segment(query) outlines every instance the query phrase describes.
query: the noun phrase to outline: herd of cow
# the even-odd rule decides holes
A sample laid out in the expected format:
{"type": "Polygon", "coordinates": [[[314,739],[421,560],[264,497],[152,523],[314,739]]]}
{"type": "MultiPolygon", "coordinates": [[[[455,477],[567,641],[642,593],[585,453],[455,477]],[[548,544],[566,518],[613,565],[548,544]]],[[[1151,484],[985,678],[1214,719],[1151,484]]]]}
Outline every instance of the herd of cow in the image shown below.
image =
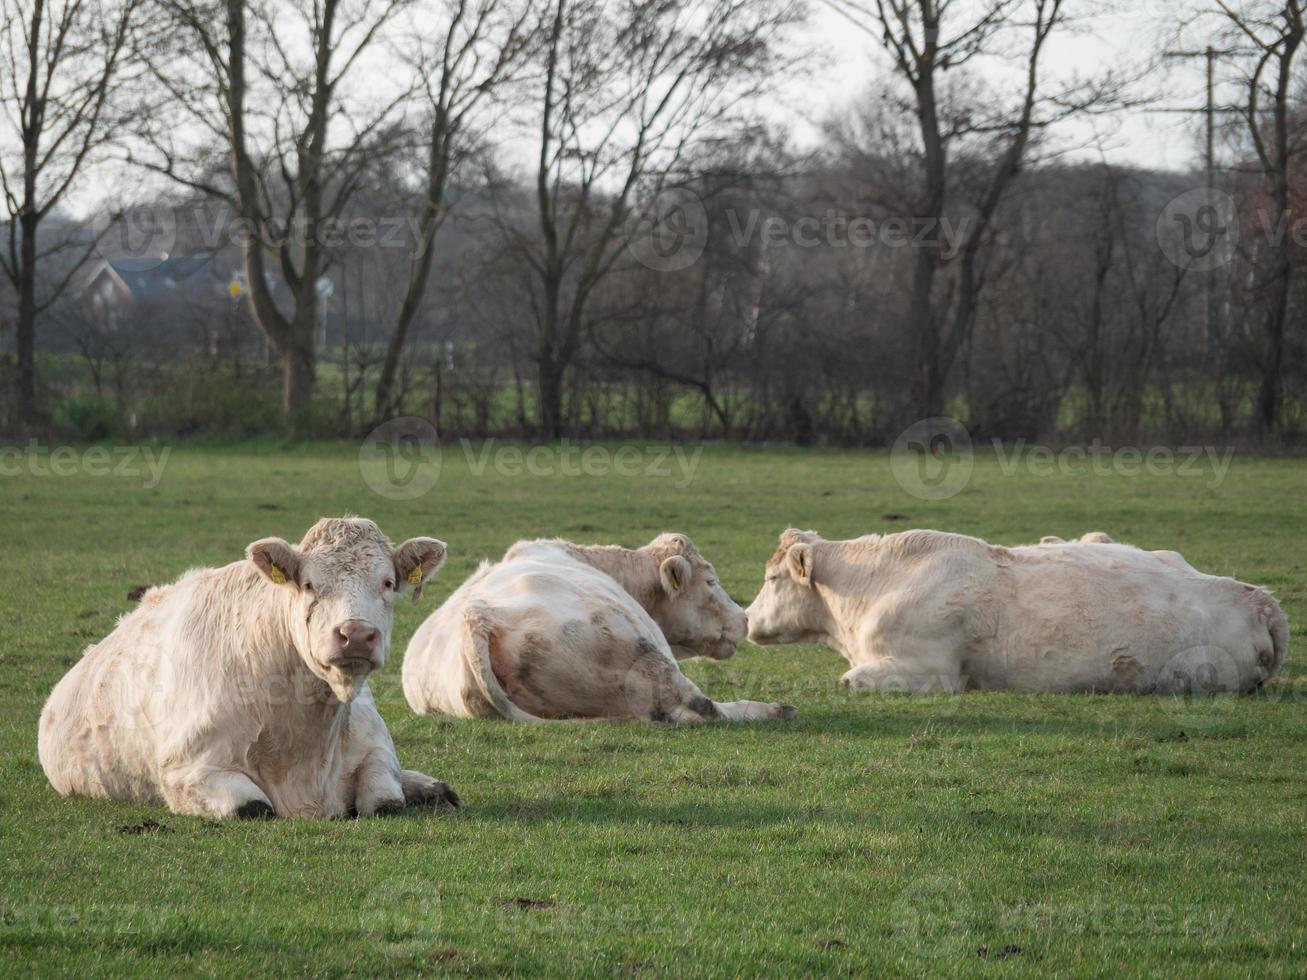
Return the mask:
{"type": "MultiPolygon", "coordinates": [[[[1176,552],[1140,550],[1095,533],[1073,542],[1047,537],[1037,546],[1006,548],[958,534],[922,530],[836,542],[794,529],[783,532],[758,595],[745,611],[723,591],[712,566],[683,534],[663,534],[641,549],[577,545],[561,540],[520,541],[496,564],[483,564],[415,633],[405,655],[402,687],[416,712],[516,720],[623,718],[674,724],[792,718],[795,708],[780,703],[711,701],[677,666],[681,657],[729,658],[746,635],[754,643],[822,643],[841,653],[852,665],[840,682],[852,688],[917,692],[992,689],[1062,692],[1205,693],[1254,690],[1273,676],[1287,654],[1288,620],[1268,590],[1196,571],[1176,552]]],[[[55,688],[40,718],[39,756],[46,775],[59,793],[163,803],[180,813],[219,817],[326,817],[390,813],[414,806],[458,808],[460,800],[448,784],[403,768],[366,682],[388,657],[395,596],[420,590],[445,562],[445,543],[421,536],[394,547],[371,520],[321,519],[296,547],[277,537],[255,541],[244,559],[221,568],[192,570],[173,584],[149,589],[106,639],[90,647],[55,688]]]]}

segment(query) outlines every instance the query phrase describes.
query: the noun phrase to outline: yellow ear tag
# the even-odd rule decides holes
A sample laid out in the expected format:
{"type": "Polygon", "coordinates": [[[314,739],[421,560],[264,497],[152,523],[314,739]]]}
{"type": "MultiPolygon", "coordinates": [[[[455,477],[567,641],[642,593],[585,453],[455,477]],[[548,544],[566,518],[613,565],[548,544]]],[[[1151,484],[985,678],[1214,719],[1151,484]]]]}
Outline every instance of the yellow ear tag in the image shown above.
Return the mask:
{"type": "Polygon", "coordinates": [[[411,571],[407,577],[407,582],[414,585],[419,584],[422,579],[422,569],[420,564],[411,571]]]}
{"type": "Polygon", "coordinates": [[[269,576],[274,583],[279,585],[287,583],[287,576],[276,564],[270,566],[269,576]]]}

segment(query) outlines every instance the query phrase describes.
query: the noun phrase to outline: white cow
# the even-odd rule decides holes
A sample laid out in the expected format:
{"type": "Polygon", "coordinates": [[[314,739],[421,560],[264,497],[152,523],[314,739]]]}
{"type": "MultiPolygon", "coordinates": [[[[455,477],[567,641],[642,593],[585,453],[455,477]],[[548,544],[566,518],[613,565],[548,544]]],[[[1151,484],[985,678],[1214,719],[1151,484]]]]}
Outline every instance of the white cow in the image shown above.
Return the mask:
{"type": "Polygon", "coordinates": [[[1104,532],[1097,531],[1084,533],[1077,541],[1069,542],[1058,536],[1045,536],[1040,540],[1041,545],[1076,543],[1087,544],[1116,544],[1115,540],[1104,532]]]}
{"type": "MultiPolygon", "coordinates": [[[[1114,545],[1119,543],[1104,532],[1097,531],[1084,533],[1079,539],[1069,542],[1057,536],[1046,536],[1041,538],[1040,545],[1090,544],[1105,544],[1114,545]]],[[[1169,550],[1157,550],[1149,552],[1159,560],[1179,570],[1201,574],[1177,552],[1169,550]]]]}
{"type": "Polygon", "coordinates": [[[749,701],[718,703],[707,698],[680,670],[676,658],[701,655],[722,659],[731,656],[748,629],[744,613],[722,589],[711,566],[684,535],[665,533],[641,549],[575,545],[558,539],[517,543],[497,565],[484,565],[420,626],[406,650],[403,672],[404,692],[413,711],[466,717],[487,716],[526,722],[570,718],[627,718],[687,725],[712,720],[742,721],[794,717],[793,707],[749,701]]]}
{"type": "Polygon", "coordinates": [[[924,692],[987,689],[1059,692],[1203,693],[1253,690],[1269,679],[1285,660],[1288,636],[1287,618],[1268,591],[1230,579],[1206,575],[1161,555],[1118,544],[1054,543],[1008,549],[962,535],[922,530],[828,542],[813,532],[792,529],[782,533],[779,548],[766,565],[764,586],[748,610],[751,641],[762,644],[809,642],[825,644],[842,654],[852,666],[840,682],[852,688],[924,692]]]}
{"type": "Polygon", "coordinates": [[[407,805],[458,806],[458,798],[447,785],[417,772],[400,769],[393,743],[368,691],[367,676],[387,659],[395,594],[420,587],[445,561],[445,544],[432,538],[414,538],[395,549],[371,520],[344,518],[317,521],[297,548],[276,537],[251,543],[247,559],[216,569],[191,570],[172,585],[151,589],[106,639],[93,646],[56,686],[40,718],[39,756],[51,784],[60,793],[168,804],[174,812],[215,817],[326,817],[397,812],[407,805]]]}

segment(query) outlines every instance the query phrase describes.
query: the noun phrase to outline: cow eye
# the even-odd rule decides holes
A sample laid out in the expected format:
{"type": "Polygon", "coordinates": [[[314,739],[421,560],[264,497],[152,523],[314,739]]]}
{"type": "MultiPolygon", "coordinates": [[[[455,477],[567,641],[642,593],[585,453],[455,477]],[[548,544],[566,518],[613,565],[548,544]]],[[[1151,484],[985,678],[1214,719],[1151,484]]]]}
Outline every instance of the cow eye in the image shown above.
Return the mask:
{"type": "Polygon", "coordinates": [[[393,589],[394,585],[394,581],[388,578],[383,581],[383,590],[389,591],[393,589]]]}
{"type": "Polygon", "coordinates": [[[303,587],[305,591],[313,591],[313,584],[309,581],[304,581],[303,587]]]}

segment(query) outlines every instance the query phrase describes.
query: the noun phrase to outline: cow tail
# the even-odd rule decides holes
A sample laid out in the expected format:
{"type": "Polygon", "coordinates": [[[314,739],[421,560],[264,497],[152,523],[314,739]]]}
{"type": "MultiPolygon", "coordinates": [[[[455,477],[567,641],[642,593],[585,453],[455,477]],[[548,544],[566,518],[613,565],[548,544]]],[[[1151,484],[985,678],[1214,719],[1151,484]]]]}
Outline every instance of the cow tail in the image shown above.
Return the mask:
{"type": "Polygon", "coordinates": [[[1244,585],[1244,594],[1254,607],[1256,619],[1267,631],[1272,645],[1270,663],[1260,658],[1260,666],[1265,669],[1267,677],[1273,676],[1281,667],[1286,657],[1289,637],[1289,627],[1287,617],[1280,605],[1269,590],[1254,586],[1244,585]]]}
{"type": "Polygon", "coordinates": [[[1269,613],[1269,630],[1272,639],[1274,651],[1274,661],[1271,669],[1271,673],[1277,672],[1284,662],[1287,655],[1289,632],[1289,626],[1287,617],[1277,601],[1268,595],[1269,613]]]}
{"type": "Polygon", "coordinates": [[[474,603],[464,612],[461,650],[466,668],[475,682],[477,688],[500,716],[508,720],[527,723],[542,721],[542,719],[523,710],[513,703],[501,685],[493,670],[490,657],[490,639],[495,625],[488,608],[481,603],[474,603]]]}

